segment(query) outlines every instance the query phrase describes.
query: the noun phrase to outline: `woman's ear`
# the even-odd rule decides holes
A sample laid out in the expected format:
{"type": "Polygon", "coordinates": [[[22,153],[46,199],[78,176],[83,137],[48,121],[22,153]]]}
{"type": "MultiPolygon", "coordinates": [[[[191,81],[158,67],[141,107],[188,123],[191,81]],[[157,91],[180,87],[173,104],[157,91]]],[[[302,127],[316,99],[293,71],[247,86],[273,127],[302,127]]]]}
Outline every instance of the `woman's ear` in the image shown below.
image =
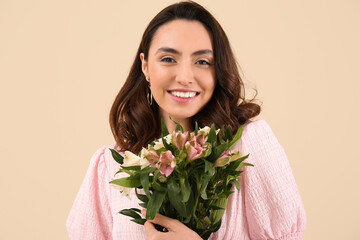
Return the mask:
{"type": "Polygon", "coordinates": [[[145,76],[147,82],[148,81],[149,81],[148,67],[148,63],[145,59],[145,57],[144,53],[140,53],[140,56],[139,56],[142,63],[142,71],[145,76]]]}

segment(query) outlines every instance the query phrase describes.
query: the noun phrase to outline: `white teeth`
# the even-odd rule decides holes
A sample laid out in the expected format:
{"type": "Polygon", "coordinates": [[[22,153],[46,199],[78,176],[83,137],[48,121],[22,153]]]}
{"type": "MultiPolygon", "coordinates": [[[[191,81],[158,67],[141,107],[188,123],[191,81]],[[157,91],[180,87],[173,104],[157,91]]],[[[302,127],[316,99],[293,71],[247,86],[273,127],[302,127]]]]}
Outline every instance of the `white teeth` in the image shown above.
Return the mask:
{"type": "Polygon", "coordinates": [[[196,92],[183,92],[175,91],[171,91],[171,94],[178,97],[185,98],[191,98],[195,96],[196,94],[196,92]]]}

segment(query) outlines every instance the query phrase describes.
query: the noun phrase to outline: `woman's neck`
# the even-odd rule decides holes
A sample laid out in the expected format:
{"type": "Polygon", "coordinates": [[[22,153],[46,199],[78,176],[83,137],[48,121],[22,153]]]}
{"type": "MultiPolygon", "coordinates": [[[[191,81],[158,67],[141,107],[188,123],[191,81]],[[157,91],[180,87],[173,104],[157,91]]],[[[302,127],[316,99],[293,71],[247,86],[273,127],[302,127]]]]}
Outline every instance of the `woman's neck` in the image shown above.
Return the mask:
{"type": "Polygon", "coordinates": [[[182,126],[185,132],[186,131],[191,131],[192,127],[191,126],[191,122],[189,118],[185,119],[176,119],[175,117],[171,117],[171,119],[170,119],[168,114],[163,114],[165,115],[161,116],[164,120],[166,126],[169,132],[170,133],[171,133],[175,130],[176,126],[176,122],[182,126]]]}

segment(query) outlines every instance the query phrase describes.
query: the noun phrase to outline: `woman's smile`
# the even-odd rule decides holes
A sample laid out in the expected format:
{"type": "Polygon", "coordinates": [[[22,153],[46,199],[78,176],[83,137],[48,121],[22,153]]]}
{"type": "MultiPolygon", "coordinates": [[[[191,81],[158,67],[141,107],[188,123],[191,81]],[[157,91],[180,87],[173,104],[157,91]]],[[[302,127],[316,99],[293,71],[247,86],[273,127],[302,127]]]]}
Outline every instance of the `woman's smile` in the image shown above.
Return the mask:
{"type": "Polygon", "coordinates": [[[174,89],[176,90],[171,90],[167,91],[169,94],[172,100],[179,103],[189,103],[194,101],[199,93],[200,92],[192,91],[194,90],[178,89],[174,89]]]}

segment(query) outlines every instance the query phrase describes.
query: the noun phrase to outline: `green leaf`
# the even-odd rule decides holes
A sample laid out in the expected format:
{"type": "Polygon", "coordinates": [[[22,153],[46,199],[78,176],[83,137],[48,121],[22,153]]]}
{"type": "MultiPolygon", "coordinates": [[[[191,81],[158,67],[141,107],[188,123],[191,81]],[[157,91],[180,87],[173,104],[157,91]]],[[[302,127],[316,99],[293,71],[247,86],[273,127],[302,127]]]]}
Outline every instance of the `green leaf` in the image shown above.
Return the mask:
{"type": "Polygon", "coordinates": [[[210,162],[206,160],[204,160],[205,166],[205,173],[209,173],[210,175],[214,175],[214,172],[213,163],[210,162]]]}
{"type": "Polygon", "coordinates": [[[212,148],[215,148],[217,143],[217,138],[216,134],[215,125],[213,124],[212,123],[210,131],[208,135],[208,139],[207,142],[209,142],[212,146],[212,148]]]}
{"type": "Polygon", "coordinates": [[[175,131],[182,131],[180,132],[184,133],[184,130],[182,126],[178,123],[174,121],[176,124],[175,131]]]}
{"type": "Polygon", "coordinates": [[[137,188],[135,188],[135,192],[138,199],[143,202],[148,202],[149,200],[150,199],[146,196],[148,195],[140,194],[137,192],[137,188]]]}
{"type": "Polygon", "coordinates": [[[216,148],[215,153],[215,159],[218,159],[223,152],[227,149],[228,149],[228,142],[226,142],[220,145],[220,146],[216,148]]]}
{"type": "Polygon", "coordinates": [[[211,222],[216,223],[221,220],[222,217],[226,208],[227,202],[227,198],[225,197],[221,198],[219,198],[215,203],[214,205],[220,208],[220,210],[215,210],[211,212],[210,216],[211,222]]]}
{"type": "Polygon", "coordinates": [[[207,175],[202,175],[201,178],[201,188],[200,190],[201,198],[205,200],[207,199],[207,194],[206,190],[210,179],[211,179],[211,177],[213,176],[205,174],[207,175]]]}
{"type": "Polygon", "coordinates": [[[156,212],[157,214],[162,204],[166,194],[166,192],[154,191],[147,205],[146,218],[146,219],[151,220],[155,218],[156,212]]]}
{"type": "Polygon", "coordinates": [[[119,213],[124,215],[127,216],[137,219],[141,219],[141,217],[138,213],[131,209],[124,209],[119,212],[119,213]]]}
{"type": "Polygon", "coordinates": [[[170,150],[174,155],[174,148],[170,143],[169,145],[164,137],[162,139],[163,144],[167,151],[168,150],[170,150]]]}
{"type": "Polygon", "coordinates": [[[218,135],[219,140],[221,144],[224,144],[226,142],[222,137],[221,135],[218,135]]]}
{"type": "Polygon", "coordinates": [[[231,162],[228,166],[227,169],[230,169],[237,170],[242,167],[240,165],[247,157],[248,159],[249,154],[248,154],[244,156],[231,162]]]}
{"type": "Polygon", "coordinates": [[[164,121],[164,119],[161,119],[161,125],[162,135],[163,137],[168,135],[169,133],[164,121]]]}
{"type": "Polygon", "coordinates": [[[191,192],[191,187],[188,180],[188,178],[187,176],[184,180],[184,184],[181,186],[182,202],[187,202],[189,199],[191,192]]]}
{"type": "Polygon", "coordinates": [[[235,185],[236,188],[239,192],[240,190],[240,183],[235,179],[234,179],[229,182],[229,183],[233,185],[235,185]]]}
{"type": "Polygon", "coordinates": [[[132,170],[139,171],[141,168],[141,166],[130,166],[126,167],[122,166],[120,167],[124,170],[128,170],[128,171],[132,170]]]}
{"type": "Polygon", "coordinates": [[[148,203],[146,202],[142,203],[139,203],[140,206],[144,208],[147,208],[148,203]]]}
{"type": "Polygon", "coordinates": [[[220,220],[210,227],[209,231],[211,232],[209,233],[214,232],[215,232],[219,230],[221,226],[222,220],[221,218],[220,220]]]}
{"type": "Polygon", "coordinates": [[[176,210],[182,217],[186,217],[190,214],[189,213],[187,210],[186,205],[182,200],[182,195],[180,190],[180,186],[172,179],[168,182],[167,186],[169,199],[172,205],[176,210]]]}
{"type": "Polygon", "coordinates": [[[180,124],[172,119],[170,115],[169,118],[169,119],[175,123],[176,124],[175,131],[182,131],[180,132],[184,133],[184,129],[183,128],[180,124]]]}
{"type": "Polygon", "coordinates": [[[241,138],[244,125],[241,125],[238,130],[231,142],[230,141],[229,148],[232,148],[239,139],[241,138]]]}
{"type": "Polygon", "coordinates": [[[136,208],[131,208],[129,209],[140,213],[141,213],[141,210],[136,208]]]}
{"type": "Polygon", "coordinates": [[[239,165],[238,169],[239,169],[245,166],[250,166],[254,167],[254,165],[250,163],[244,162],[243,162],[239,165]]]}
{"type": "Polygon", "coordinates": [[[131,219],[131,221],[132,221],[139,224],[144,225],[144,224],[147,220],[142,218],[140,219],[131,219]]]}
{"type": "Polygon", "coordinates": [[[167,190],[167,188],[163,186],[159,183],[157,182],[153,182],[152,186],[154,189],[155,190],[161,192],[166,192],[167,190]]]}
{"type": "Polygon", "coordinates": [[[216,210],[223,210],[225,209],[215,205],[210,205],[209,208],[209,209],[216,210]]]}
{"type": "Polygon", "coordinates": [[[233,191],[225,191],[224,190],[223,195],[227,198],[233,193],[235,192],[233,191]]]}
{"type": "Polygon", "coordinates": [[[228,126],[226,129],[225,134],[225,138],[230,141],[233,139],[230,127],[228,126]]]}
{"type": "Polygon", "coordinates": [[[148,174],[153,172],[158,168],[149,167],[151,166],[146,166],[146,167],[140,170],[139,173],[142,174],[148,174]]]}
{"type": "Polygon", "coordinates": [[[212,123],[210,131],[208,135],[208,137],[207,144],[208,142],[211,146],[211,153],[207,158],[209,161],[214,162],[215,162],[217,158],[215,158],[216,151],[215,151],[217,144],[217,137],[215,127],[212,123]]]}
{"type": "Polygon", "coordinates": [[[149,197],[150,199],[149,184],[149,175],[147,173],[143,173],[141,174],[140,175],[140,179],[141,185],[143,188],[148,199],[149,197]]]}
{"type": "Polygon", "coordinates": [[[140,187],[141,186],[140,179],[138,178],[134,178],[133,176],[129,176],[131,177],[128,177],[117,179],[110,181],[111,184],[113,184],[125,187],[130,188],[140,187]]]}
{"type": "Polygon", "coordinates": [[[123,164],[123,158],[118,152],[113,149],[109,148],[109,150],[110,150],[115,161],[119,163],[119,164],[123,164]]]}

